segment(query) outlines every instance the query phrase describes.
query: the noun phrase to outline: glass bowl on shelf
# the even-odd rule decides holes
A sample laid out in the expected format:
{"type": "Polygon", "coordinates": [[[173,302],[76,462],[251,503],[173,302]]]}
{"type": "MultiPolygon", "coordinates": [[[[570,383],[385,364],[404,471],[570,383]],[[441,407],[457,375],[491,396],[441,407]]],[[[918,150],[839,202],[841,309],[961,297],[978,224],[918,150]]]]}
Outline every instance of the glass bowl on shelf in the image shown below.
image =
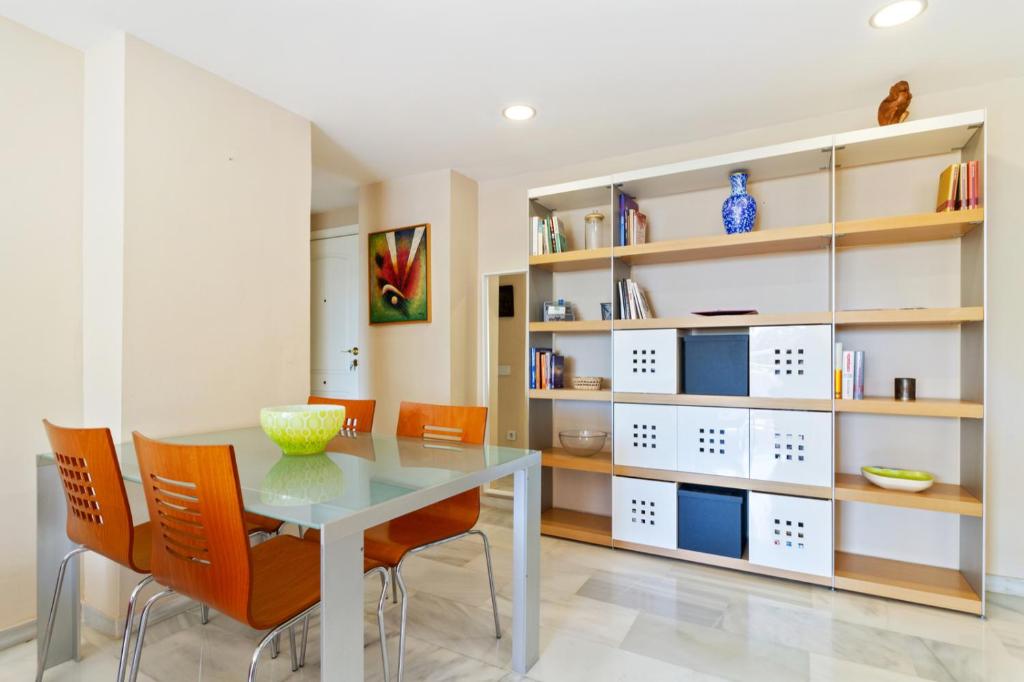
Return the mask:
{"type": "Polygon", "coordinates": [[[602,431],[586,429],[582,430],[568,430],[559,432],[559,440],[564,450],[575,456],[588,457],[593,455],[602,450],[605,444],[608,434],[602,431]]]}

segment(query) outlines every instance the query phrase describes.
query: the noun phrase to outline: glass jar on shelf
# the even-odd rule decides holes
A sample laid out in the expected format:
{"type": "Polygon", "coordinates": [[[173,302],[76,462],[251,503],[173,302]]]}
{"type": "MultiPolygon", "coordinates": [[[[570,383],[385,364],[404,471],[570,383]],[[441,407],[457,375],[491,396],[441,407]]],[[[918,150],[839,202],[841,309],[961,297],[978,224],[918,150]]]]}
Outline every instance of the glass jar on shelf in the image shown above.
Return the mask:
{"type": "Polygon", "coordinates": [[[599,211],[595,211],[585,215],[585,247],[587,250],[600,248],[602,245],[602,238],[604,221],[605,215],[599,211]]]}

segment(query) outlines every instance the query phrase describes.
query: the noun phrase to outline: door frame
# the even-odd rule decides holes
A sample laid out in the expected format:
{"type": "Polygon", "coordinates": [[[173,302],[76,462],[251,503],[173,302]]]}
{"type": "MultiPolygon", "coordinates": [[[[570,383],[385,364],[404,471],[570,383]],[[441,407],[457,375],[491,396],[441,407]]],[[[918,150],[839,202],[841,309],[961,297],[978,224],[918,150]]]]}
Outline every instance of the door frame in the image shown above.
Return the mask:
{"type": "Polygon", "coordinates": [[[310,231],[310,241],[314,241],[338,237],[357,235],[359,232],[359,224],[347,225],[310,231]]]}
{"type": "MultiPolygon", "coordinates": [[[[481,380],[481,394],[482,402],[490,407],[488,403],[490,387],[489,374],[490,360],[491,362],[488,336],[489,312],[487,283],[489,277],[499,277],[507,275],[524,275],[528,296],[529,272],[525,267],[513,269],[485,272],[480,274],[480,333],[481,365],[478,369],[481,380]]],[[[484,493],[494,497],[512,499],[512,492],[495,489],[489,482],[483,488],[484,493]]],[[[529,321],[530,317],[529,302],[527,298],[526,315],[526,323],[523,331],[526,341],[526,348],[529,349],[529,321]]],[[[529,441],[527,432],[524,437],[529,441]]],[[[526,392],[526,385],[521,389],[526,392]]]]}

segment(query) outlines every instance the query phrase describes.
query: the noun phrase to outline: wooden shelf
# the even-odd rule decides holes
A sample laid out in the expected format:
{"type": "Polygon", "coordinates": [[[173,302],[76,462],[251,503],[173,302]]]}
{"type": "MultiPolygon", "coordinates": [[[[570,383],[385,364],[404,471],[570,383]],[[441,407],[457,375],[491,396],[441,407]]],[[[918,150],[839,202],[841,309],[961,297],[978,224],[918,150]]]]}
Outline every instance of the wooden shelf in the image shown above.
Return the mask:
{"type": "Polygon", "coordinates": [[[612,457],[610,452],[605,451],[596,453],[592,456],[586,457],[573,455],[560,448],[542,450],[542,466],[548,467],[606,474],[612,474],[612,457]]]}
{"type": "Polygon", "coordinates": [[[822,499],[832,499],[832,488],[828,486],[816,486],[734,477],[638,467],[615,465],[614,470],[615,475],[628,477],[730,488],[822,499]]]}
{"type": "Polygon", "coordinates": [[[984,208],[969,210],[906,215],[850,221],[843,221],[836,224],[837,248],[910,243],[956,238],[962,237],[984,221],[984,208]]]}
{"type": "Polygon", "coordinates": [[[977,614],[981,614],[981,600],[958,570],[841,552],[835,552],[835,588],[977,614]]]}
{"type": "Polygon", "coordinates": [[[608,247],[594,249],[569,251],[561,253],[534,255],[529,256],[529,263],[530,267],[536,267],[556,272],[577,271],[603,269],[610,267],[612,253],[612,249],[608,247]]]}
{"type": "Polygon", "coordinates": [[[664,318],[615,320],[615,329],[661,329],[665,328],[686,329],[767,326],[822,324],[832,324],[832,314],[827,311],[822,312],[765,314],[708,316],[694,315],[664,318]]]}
{"type": "Polygon", "coordinates": [[[617,549],[622,549],[656,555],[756,574],[799,581],[824,586],[832,586],[832,578],[825,576],[820,576],[773,568],[750,563],[745,553],[740,559],[682,549],[669,549],[615,540],[612,545],[617,549]]]}
{"type": "Polygon", "coordinates": [[[832,232],[832,225],[827,223],[795,227],[770,229],[730,235],[726,234],[696,237],[628,246],[618,246],[613,249],[614,256],[632,265],[677,262],[815,250],[829,248],[832,232]]]}
{"type": "Polygon", "coordinates": [[[541,516],[541,534],[606,546],[612,546],[611,533],[611,517],[572,510],[557,508],[549,508],[542,511],[541,516]]]}
{"type": "Polygon", "coordinates": [[[582,333],[607,332],[611,330],[612,326],[612,320],[581,320],[577,321],[560,321],[538,322],[529,322],[529,332],[574,333],[582,333]]]}
{"type": "Polygon", "coordinates": [[[973,307],[939,308],[862,310],[838,311],[835,314],[837,326],[845,327],[862,326],[900,326],[957,324],[984,320],[984,308],[980,306],[973,307]]]}
{"type": "Polygon", "coordinates": [[[807,399],[704,395],[680,394],[662,394],[615,392],[614,397],[615,402],[646,404],[725,407],[819,411],[832,411],[832,399],[807,399]]]}
{"type": "Polygon", "coordinates": [[[559,400],[591,401],[598,402],[610,402],[612,397],[612,392],[606,389],[598,390],[554,389],[529,389],[529,398],[534,399],[559,400]]]}
{"type": "Polygon", "coordinates": [[[982,516],[983,510],[981,501],[960,486],[955,484],[935,483],[927,490],[916,493],[883,489],[873,484],[860,474],[841,474],[836,475],[835,492],[835,500],[867,503],[958,514],[978,517],[982,516]]]}
{"type": "Polygon", "coordinates": [[[898,401],[892,398],[876,397],[866,397],[862,400],[835,400],[835,412],[848,413],[860,413],[905,416],[916,416],[966,418],[981,419],[984,415],[984,408],[981,403],[951,399],[920,399],[913,401],[898,401]]]}

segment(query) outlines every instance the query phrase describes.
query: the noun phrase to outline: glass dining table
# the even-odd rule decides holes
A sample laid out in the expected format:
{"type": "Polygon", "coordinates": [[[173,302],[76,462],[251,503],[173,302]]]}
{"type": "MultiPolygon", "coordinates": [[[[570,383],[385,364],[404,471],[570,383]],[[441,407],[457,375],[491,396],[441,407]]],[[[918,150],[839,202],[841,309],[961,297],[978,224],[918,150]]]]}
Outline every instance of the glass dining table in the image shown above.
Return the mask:
{"type": "MultiPolygon", "coordinates": [[[[513,517],[513,562],[512,669],[524,675],[538,658],[539,632],[540,452],[525,449],[431,441],[401,437],[343,432],[331,441],[323,455],[286,457],[259,427],[167,438],[171,442],[195,444],[233,444],[245,510],[321,532],[321,680],[353,682],[363,680],[363,608],[351,608],[363,600],[363,530],[510,474],[514,476],[513,517]]],[[[60,558],[73,548],[65,533],[66,504],[52,453],[37,456],[38,504],[37,587],[38,613],[47,614],[60,558]]],[[[77,557],[69,565],[48,659],[48,667],[78,658],[80,610],[77,557]]],[[[122,474],[128,486],[135,524],[148,518],[141,495],[133,495],[130,488],[141,481],[133,444],[129,441],[117,447],[122,474]]]]}

